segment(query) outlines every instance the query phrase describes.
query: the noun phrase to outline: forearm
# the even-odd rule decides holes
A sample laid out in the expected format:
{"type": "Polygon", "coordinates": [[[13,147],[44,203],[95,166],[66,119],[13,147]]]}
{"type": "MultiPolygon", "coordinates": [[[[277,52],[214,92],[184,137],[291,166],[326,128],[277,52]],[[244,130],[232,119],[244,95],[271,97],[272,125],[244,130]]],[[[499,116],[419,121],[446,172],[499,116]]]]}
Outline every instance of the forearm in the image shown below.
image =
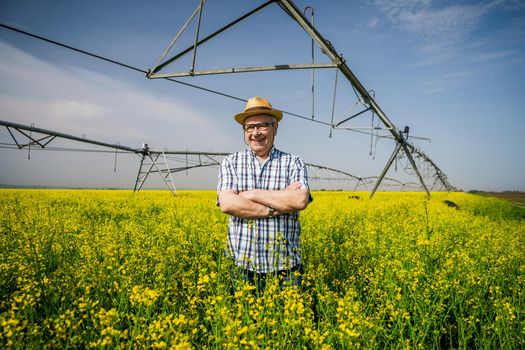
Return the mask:
{"type": "Polygon", "coordinates": [[[244,197],[239,194],[232,191],[221,191],[219,195],[219,204],[221,211],[227,214],[237,217],[249,219],[263,218],[268,217],[269,209],[266,205],[256,202],[244,197]]]}
{"type": "Polygon", "coordinates": [[[308,204],[308,190],[305,189],[267,190],[254,189],[246,192],[241,192],[240,196],[267,207],[271,207],[280,213],[288,213],[303,210],[308,204]]]}

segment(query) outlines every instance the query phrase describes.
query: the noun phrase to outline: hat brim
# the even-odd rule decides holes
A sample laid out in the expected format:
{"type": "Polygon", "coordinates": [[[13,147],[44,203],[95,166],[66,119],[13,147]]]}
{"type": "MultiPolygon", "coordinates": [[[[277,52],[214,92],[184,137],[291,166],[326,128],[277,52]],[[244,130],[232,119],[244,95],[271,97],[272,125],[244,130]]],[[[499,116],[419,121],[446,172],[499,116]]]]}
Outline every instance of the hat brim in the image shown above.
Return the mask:
{"type": "Polygon", "coordinates": [[[283,113],[282,111],[271,109],[273,110],[263,110],[265,111],[260,110],[244,112],[235,115],[234,118],[239,124],[244,124],[245,120],[250,117],[256,115],[268,115],[276,118],[276,122],[278,122],[282,119],[283,113]]]}

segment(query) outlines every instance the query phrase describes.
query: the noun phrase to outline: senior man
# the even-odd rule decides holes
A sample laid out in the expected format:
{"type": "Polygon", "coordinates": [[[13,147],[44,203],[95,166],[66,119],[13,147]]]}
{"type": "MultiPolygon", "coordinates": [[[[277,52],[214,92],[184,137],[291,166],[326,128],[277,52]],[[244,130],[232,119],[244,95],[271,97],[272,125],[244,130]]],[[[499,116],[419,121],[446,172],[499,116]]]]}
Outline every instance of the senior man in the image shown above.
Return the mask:
{"type": "Polygon", "coordinates": [[[228,249],[235,266],[231,273],[235,285],[239,279],[252,283],[260,290],[264,289],[267,276],[277,274],[281,288],[292,285],[300,286],[302,269],[300,251],[300,232],[299,211],[304,210],[312,199],[309,192],[305,164],[299,157],[279,150],[273,145],[283,113],[273,108],[268,100],[260,97],[253,97],[248,100],[244,112],[235,115],[234,119],[242,125],[245,142],[249,148],[225,157],[220,167],[218,183],[218,204],[223,212],[230,215],[228,231],[228,249]]]}

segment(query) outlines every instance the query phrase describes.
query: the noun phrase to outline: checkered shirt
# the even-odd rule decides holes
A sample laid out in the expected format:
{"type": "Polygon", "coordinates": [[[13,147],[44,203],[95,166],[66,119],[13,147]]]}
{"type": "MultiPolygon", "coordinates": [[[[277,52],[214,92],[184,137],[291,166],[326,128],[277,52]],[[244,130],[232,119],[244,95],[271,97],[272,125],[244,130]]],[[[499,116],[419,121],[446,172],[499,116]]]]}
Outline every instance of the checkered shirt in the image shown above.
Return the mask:
{"type": "MultiPolygon", "coordinates": [[[[288,269],[300,263],[300,231],[299,212],[293,212],[269,218],[253,219],[244,219],[230,215],[228,231],[228,249],[237,266],[259,273],[265,273],[288,269]]],[[[254,152],[249,149],[232,154],[224,158],[219,171],[217,191],[230,190],[241,192],[253,189],[274,190],[282,190],[294,182],[301,182],[301,189],[309,189],[305,164],[302,159],[294,155],[282,152],[273,147],[266,162],[261,166],[254,152]]]]}

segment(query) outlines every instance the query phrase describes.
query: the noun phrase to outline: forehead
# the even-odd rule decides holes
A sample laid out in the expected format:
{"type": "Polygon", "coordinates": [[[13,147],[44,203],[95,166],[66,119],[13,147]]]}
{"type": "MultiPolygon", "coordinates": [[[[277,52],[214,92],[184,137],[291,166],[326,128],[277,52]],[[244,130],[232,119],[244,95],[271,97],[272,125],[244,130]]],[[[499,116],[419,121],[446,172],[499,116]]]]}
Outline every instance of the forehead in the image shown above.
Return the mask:
{"type": "Polygon", "coordinates": [[[262,115],[254,115],[247,118],[246,119],[244,123],[245,124],[249,124],[260,123],[265,122],[270,123],[275,121],[275,118],[273,116],[261,114],[262,115]]]}

